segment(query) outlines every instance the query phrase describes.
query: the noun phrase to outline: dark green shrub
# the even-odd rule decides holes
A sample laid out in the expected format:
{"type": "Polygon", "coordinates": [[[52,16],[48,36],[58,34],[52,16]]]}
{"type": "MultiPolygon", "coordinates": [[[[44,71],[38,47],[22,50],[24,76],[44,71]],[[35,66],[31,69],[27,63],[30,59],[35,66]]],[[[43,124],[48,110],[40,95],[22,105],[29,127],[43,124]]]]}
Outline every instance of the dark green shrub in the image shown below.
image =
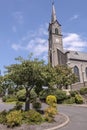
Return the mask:
{"type": "Polygon", "coordinates": [[[58,104],[59,103],[62,103],[64,100],[68,98],[68,95],[67,97],[66,92],[58,89],[55,91],[55,95],[57,99],[58,104]]]}
{"type": "Polygon", "coordinates": [[[23,104],[22,102],[17,101],[15,107],[14,105],[14,109],[18,110],[22,110],[23,104]]]}
{"type": "Polygon", "coordinates": [[[83,103],[83,99],[81,95],[77,94],[76,96],[75,94],[75,102],[78,104],[82,104],[83,103]]]}
{"type": "Polygon", "coordinates": [[[78,91],[70,91],[70,93],[71,97],[75,97],[76,94],[78,94],[78,91]]]}
{"type": "Polygon", "coordinates": [[[63,101],[63,104],[71,104],[75,103],[75,97],[72,97],[63,101]]]}
{"type": "Polygon", "coordinates": [[[18,100],[16,96],[14,95],[10,95],[6,96],[3,96],[2,101],[5,102],[13,102],[18,100]]]}
{"type": "Polygon", "coordinates": [[[55,89],[51,89],[53,90],[49,89],[44,90],[46,89],[42,90],[39,94],[39,97],[41,101],[46,101],[46,97],[49,95],[54,95],[55,89]]]}
{"type": "Polygon", "coordinates": [[[7,122],[6,123],[8,127],[12,127],[21,125],[22,121],[22,116],[21,111],[15,111],[17,110],[13,111],[12,111],[6,115],[6,118],[7,122]]]}
{"type": "Polygon", "coordinates": [[[63,91],[58,89],[49,89],[41,91],[39,96],[40,100],[44,101],[43,100],[45,101],[47,96],[50,95],[54,95],[57,99],[58,104],[59,103],[63,103],[61,102],[68,98],[69,97],[65,94],[67,93],[63,91]]]}
{"type": "Polygon", "coordinates": [[[43,120],[43,119],[40,113],[39,113],[34,110],[30,110],[26,112],[24,112],[23,117],[24,121],[26,121],[27,123],[34,124],[32,123],[37,124],[38,124],[42,122],[43,120]]]}
{"type": "Polygon", "coordinates": [[[6,102],[7,98],[7,96],[3,96],[2,99],[3,102],[6,102]]]}
{"type": "Polygon", "coordinates": [[[1,124],[5,124],[6,122],[6,115],[7,113],[5,109],[4,111],[0,112],[0,122],[1,124]]]}
{"type": "Polygon", "coordinates": [[[80,94],[83,95],[87,94],[87,87],[83,88],[80,89],[80,94]]]}
{"type": "Polygon", "coordinates": [[[32,103],[32,107],[36,110],[40,110],[41,108],[41,102],[39,101],[35,101],[32,103]]]}

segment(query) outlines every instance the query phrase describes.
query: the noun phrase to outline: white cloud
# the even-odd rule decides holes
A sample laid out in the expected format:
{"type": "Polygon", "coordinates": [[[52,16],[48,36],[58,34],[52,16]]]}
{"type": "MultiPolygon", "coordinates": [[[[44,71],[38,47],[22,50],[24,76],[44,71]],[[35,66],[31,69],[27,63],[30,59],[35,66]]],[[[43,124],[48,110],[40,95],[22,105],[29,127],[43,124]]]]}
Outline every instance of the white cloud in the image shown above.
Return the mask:
{"type": "Polygon", "coordinates": [[[71,22],[73,20],[75,20],[79,18],[79,16],[80,15],[76,14],[74,15],[70,18],[71,22]]]}
{"type": "Polygon", "coordinates": [[[39,57],[43,57],[41,58],[45,57],[46,53],[47,55],[48,49],[48,39],[47,41],[48,38],[47,33],[48,35],[47,31],[47,27],[46,24],[42,26],[40,26],[40,28],[33,32],[33,31],[26,33],[28,34],[24,36],[19,40],[21,41],[17,43],[13,43],[12,46],[12,48],[16,51],[21,50],[28,51],[30,54],[32,52],[34,56],[39,57]]]}
{"type": "Polygon", "coordinates": [[[84,51],[85,49],[86,46],[87,48],[87,41],[84,40],[79,34],[73,33],[70,33],[66,34],[66,35],[63,39],[64,48],[70,50],[80,51],[84,51]]]}

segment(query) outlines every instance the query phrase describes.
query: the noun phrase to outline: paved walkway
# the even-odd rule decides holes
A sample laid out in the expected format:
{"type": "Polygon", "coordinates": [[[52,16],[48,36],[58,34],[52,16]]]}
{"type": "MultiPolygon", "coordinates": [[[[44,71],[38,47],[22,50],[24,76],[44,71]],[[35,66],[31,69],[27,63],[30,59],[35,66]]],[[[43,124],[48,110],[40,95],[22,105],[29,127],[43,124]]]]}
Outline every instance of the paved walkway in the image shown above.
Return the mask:
{"type": "MultiPolygon", "coordinates": [[[[59,107],[59,111],[64,113],[69,116],[70,120],[69,124],[65,126],[62,128],[60,129],[63,130],[87,130],[87,105],[83,105],[69,106],[60,105],[59,107]]],[[[56,130],[58,130],[57,128],[56,130]]]]}

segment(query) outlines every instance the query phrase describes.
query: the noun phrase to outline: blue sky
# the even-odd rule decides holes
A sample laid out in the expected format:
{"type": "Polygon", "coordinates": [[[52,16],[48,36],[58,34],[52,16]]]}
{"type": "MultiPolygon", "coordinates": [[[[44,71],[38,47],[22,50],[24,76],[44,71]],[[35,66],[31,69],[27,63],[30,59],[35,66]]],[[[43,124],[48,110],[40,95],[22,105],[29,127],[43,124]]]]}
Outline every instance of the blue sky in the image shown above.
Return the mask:
{"type": "MultiPolygon", "coordinates": [[[[15,63],[15,58],[19,56],[26,58],[32,51],[34,56],[45,60],[47,61],[48,55],[47,57],[48,45],[48,25],[51,19],[52,4],[52,0],[0,0],[0,68],[3,75],[4,67],[5,66],[15,63]]],[[[62,25],[63,43],[65,49],[75,50],[85,52],[87,52],[87,25],[86,27],[87,21],[87,0],[55,0],[55,6],[57,18],[61,25],[62,25]]]]}

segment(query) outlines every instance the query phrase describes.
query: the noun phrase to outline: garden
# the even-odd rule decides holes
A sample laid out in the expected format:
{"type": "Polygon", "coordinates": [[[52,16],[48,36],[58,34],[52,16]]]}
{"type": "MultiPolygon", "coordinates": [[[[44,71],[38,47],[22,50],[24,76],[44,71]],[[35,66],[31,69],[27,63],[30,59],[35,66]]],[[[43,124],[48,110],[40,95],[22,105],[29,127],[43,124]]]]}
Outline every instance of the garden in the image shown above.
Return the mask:
{"type": "Polygon", "coordinates": [[[9,66],[6,66],[6,71],[4,76],[0,76],[0,95],[2,99],[3,102],[8,103],[15,103],[14,108],[8,111],[4,110],[5,111],[0,112],[0,123],[3,124],[7,125],[7,127],[12,127],[19,126],[23,124],[32,124],[30,125],[40,124],[45,122],[52,123],[50,122],[55,122],[55,116],[59,114],[57,106],[57,104],[72,104],[74,103],[81,104],[83,103],[83,99],[81,95],[82,94],[87,90],[74,91],[70,91],[68,96],[65,91],[61,90],[64,86],[65,88],[69,85],[73,85],[72,84],[78,81],[77,77],[73,74],[71,69],[66,66],[58,66],[54,67],[54,68],[49,65],[46,65],[43,60],[39,61],[38,59],[34,59],[32,60],[31,58],[27,59],[26,60],[21,57],[17,57],[19,58],[16,58],[17,63],[9,66]],[[47,107],[43,109],[42,107],[42,103],[48,104],[47,105],[47,107]]]}

